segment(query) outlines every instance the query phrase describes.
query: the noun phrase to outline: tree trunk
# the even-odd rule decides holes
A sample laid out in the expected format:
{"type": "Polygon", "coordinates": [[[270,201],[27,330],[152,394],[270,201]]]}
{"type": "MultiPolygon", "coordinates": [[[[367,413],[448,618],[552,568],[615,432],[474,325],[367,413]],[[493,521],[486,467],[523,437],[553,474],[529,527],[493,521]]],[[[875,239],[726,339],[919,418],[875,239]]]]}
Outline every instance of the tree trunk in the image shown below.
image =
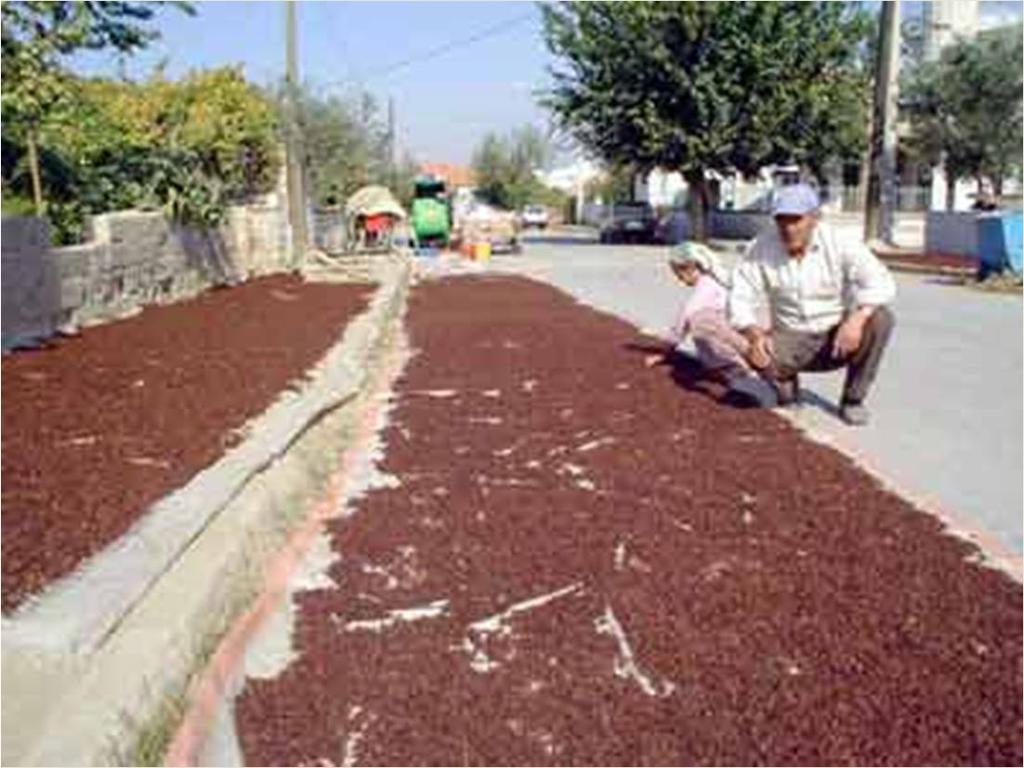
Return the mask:
{"type": "Polygon", "coordinates": [[[34,130],[30,130],[27,137],[28,160],[31,180],[33,198],[36,216],[42,217],[44,212],[38,156],[36,137],[34,130]]]}
{"type": "Polygon", "coordinates": [[[685,177],[689,188],[689,216],[690,230],[688,239],[703,242],[707,240],[709,233],[709,187],[702,171],[697,173],[689,174],[685,177]]]}
{"type": "Polygon", "coordinates": [[[947,164],[944,169],[946,197],[945,202],[945,208],[947,212],[952,212],[955,207],[955,200],[957,179],[952,175],[951,170],[947,164]]]}

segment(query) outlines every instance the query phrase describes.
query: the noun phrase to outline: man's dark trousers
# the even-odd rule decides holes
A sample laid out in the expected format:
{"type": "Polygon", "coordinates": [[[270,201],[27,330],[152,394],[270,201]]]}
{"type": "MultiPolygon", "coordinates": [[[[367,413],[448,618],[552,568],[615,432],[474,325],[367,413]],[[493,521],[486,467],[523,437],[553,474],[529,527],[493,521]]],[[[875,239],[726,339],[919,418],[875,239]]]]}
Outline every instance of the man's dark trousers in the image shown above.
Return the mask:
{"type": "Polygon", "coordinates": [[[820,333],[801,332],[779,329],[772,332],[771,337],[773,363],[765,372],[767,378],[780,382],[793,381],[797,373],[830,371],[846,367],[847,372],[841,404],[858,404],[864,401],[876,375],[895,323],[894,315],[888,307],[878,306],[866,322],[860,346],[853,354],[843,358],[833,357],[833,346],[840,325],[820,333]]]}

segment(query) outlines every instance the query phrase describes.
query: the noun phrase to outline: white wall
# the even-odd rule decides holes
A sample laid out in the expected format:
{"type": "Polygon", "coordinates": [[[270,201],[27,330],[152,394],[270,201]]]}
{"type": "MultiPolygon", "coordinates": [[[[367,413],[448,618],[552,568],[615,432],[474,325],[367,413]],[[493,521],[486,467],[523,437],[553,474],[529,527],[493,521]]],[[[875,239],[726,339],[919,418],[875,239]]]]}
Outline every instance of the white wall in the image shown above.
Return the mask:
{"type": "Polygon", "coordinates": [[[648,202],[654,207],[667,207],[677,204],[688,186],[679,172],[667,172],[660,169],[655,169],[646,176],[637,176],[634,180],[634,192],[637,200],[648,202]]]}

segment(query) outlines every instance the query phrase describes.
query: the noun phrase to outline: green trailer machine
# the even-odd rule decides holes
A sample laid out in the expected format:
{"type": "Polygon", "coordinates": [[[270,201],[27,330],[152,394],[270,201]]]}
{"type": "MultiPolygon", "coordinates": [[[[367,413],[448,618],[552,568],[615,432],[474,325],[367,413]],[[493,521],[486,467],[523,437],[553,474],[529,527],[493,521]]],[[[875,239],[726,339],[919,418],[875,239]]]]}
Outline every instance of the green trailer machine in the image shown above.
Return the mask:
{"type": "Polygon", "coordinates": [[[411,222],[414,235],[418,246],[423,247],[429,246],[448,247],[451,229],[450,211],[444,181],[432,176],[422,176],[415,179],[414,194],[411,210],[411,222]]]}

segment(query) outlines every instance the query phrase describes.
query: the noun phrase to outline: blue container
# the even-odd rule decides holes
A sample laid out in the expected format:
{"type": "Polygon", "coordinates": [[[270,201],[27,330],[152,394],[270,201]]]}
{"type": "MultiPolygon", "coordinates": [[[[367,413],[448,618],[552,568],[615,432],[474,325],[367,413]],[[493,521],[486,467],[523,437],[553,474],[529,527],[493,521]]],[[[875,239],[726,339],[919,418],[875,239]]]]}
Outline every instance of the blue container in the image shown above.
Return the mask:
{"type": "Polygon", "coordinates": [[[979,216],[977,221],[980,268],[983,277],[989,274],[1002,272],[1008,269],[1019,276],[1022,272],[1022,245],[1024,245],[1024,215],[1019,212],[1006,212],[979,216]]]}

